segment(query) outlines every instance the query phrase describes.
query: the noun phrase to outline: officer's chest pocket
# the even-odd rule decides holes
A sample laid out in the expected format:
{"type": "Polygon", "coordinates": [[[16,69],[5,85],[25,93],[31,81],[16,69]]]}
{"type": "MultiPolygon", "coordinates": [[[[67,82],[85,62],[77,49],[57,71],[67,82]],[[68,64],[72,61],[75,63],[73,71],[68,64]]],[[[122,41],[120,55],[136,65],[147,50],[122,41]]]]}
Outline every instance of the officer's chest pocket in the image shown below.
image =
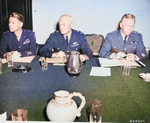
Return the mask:
{"type": "Polygon", "coordinates": [[[70,50],[75,51],[79,51],[80,47],[79,44],[72,44],[70,48],[70,50]]]}
{"type": "Polygon", "coordinates": [[[23,49],[28,49],[30,45],[30,41],[31,40],[27,39],[23,42],[23,49]]]}
{"type": "Polygon", "coordinates": [[[130,52],[135,53],[136,51],[136,49],[138,44],[135,40],[134,42],[130,42],[130,44],[128,46],[130,47],[128,48],[130,52]]]}

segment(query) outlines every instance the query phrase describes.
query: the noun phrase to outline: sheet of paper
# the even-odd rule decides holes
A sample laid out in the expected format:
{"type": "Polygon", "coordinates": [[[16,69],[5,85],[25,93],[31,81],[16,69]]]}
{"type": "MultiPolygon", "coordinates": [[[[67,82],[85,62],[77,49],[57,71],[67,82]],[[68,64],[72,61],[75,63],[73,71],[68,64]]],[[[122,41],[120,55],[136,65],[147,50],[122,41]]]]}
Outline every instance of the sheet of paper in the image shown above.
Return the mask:
{"type": "Polygon", "coordinates": [[[119,60],[115,59],[102,58],[98,58],[99,60],[99,64],[100,62],[101,67],[109,67],[122,66],[121,62],[119,60]]]}
{"type": "Polygon", "coordinates": [[[25,57],[21,57],[20,59],[12,61],[15,62],[26,63],[30,63],[34,58],[36,56],[29,56],[25,57]]]}
{"type": "Polygon", "coordinates": [[[63,57],[64,58],[57,58],[53,57],[55,58],[46,58],[46,62],[49,63],[64,63],[68,60],[67,59],[63,57]]]}
{"type": "MultiPolygon", "coordinates": [[[[34,59],[35,55],[33,56],[22,57],[18,59],[13,61],[13,62],[24,63],[29,63],[34,59]]],[[[6,63],[8,61],[6,59],[2,59],[2,63],[6,63]]]]}
{"type": "Polygon", "coordinates": [[[122,65],[128,65],[136,67],[141,67],[139,64],[134,61],[128,61],[124,59],[120,60],[118,61],[120,61],[122,65]]]}
{"type": "Polygon", "coordinates": [[[96,67],[92,67],[90,72],[90,76],[111,76],[111,69],[109,68],[96,67]]]}

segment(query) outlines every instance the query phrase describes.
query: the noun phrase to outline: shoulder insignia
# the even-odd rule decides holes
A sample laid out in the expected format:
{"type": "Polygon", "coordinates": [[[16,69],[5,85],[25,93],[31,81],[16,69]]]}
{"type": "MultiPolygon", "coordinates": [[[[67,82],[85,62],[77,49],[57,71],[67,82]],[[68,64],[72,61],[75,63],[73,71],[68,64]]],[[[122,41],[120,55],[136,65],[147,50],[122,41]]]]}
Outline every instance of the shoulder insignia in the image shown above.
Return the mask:
{"type": "Polygon", "coordinates": [[[142,34],[136,31],[133,31],[134,34],[142,34]]]}

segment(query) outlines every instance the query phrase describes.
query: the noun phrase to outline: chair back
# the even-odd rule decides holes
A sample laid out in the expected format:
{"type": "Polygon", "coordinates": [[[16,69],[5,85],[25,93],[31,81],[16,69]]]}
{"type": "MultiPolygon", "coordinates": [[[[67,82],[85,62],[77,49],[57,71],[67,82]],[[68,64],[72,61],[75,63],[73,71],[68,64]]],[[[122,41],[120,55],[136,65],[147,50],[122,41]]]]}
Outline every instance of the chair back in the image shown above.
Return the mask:
{"type": "Polygon", "coordinates": [[[104,39],[103,35],[99,34],[86,34],[85,36],[90,47],[93,52],[93,56],[98,56],[101,48],[103,44],[104,40],[104,39]]]}
{"type": "Polygon", "coordinates": [[[40,55],[40,50],[44,45],[45,44],[40,44],[36,43],[36,55],[40,55]]]}

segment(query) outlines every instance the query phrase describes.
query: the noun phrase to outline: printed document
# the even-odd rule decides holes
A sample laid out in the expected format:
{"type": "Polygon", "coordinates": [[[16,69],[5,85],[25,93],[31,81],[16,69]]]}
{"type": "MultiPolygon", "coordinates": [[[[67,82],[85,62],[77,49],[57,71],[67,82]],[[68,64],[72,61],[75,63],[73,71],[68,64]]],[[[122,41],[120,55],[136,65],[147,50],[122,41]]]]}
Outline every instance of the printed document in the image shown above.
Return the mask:
{"type": "Polygon", "coordinates": [[[111,68],[107,68],[97,67],[92,67],[91,69],[90,76],[111,76],[111,68]]]}

